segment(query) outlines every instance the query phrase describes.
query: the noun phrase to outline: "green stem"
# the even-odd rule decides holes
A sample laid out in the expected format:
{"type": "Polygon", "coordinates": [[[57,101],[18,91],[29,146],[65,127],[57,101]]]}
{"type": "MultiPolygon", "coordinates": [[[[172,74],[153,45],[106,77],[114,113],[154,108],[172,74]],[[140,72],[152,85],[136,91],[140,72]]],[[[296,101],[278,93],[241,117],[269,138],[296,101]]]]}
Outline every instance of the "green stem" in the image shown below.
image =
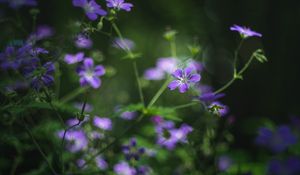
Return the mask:
{"type": "Polygon", "coordinates": [[[152,107],[164,91],[168,86],[168,85],[170,81],[169,77],[157,92],[151,100],[147,107],[148,108],[152,107]]]}
{"type": "Polygon", "coordinates": [[[176,106],[171,108],[175,109],[173,110],[180,109],[188,107],[193,106],[199,103],[195,102],[191,102],[186,104],[176,106]]]}
{"type": "Polygon", "coordinates": [[[142,90],[141,83],[139,77],[137,66],[136,61],[133,61],[133,65],[136,79],[138,87],[139,94],[141,102],[143,105],[144,106],[145,106],[144,97],[142,90]]]}
{"type": "Polygon", "coordinates": [[[62,97],[60,101],[63,103],[66,103],[75,98],[82,93],[86,92],[89,88],[87,87],[79,87],[79,88],[70,93],[63,97],[62,97]]]}
{"type": "Polygon", "coordinates": [[[233,64],[234,68],[234,74],[238,73],[237,72],[237,66],[238,54],[244,41],[244,39],[242,39],[239,44],[237,48],[234,53],[234,60],[233,64]]]}
{"type": "Polygon", "coordinates": [[[60,92],[60,85],[61,81],[60,80],[60,73],[61,75],[60,69],[58,61],[56,64],[55,79],[55,93],[57,98],[59,98],[60,92]]]}
{"type": "Polygon", "coordinates": [[[247,62],[239,72],[234,74],[233,78],[227,83],[222,87],[213,93],[215,93],[215,94],[219,93],[223,91],[233,84],[236,79],[240,79],[242,76],[242,75],[248,68],[251,64],[251,63],[255,57],[253,53],[250,58],[247,62]]]}
{"type": "Polygon", "coordinates": [[[177,54],[175,53],[177,53],[175,38],[170,41],[170,45],[171,53],[172,57],[177,57],[177,54]]]}
{"type": "MultiPolygon", "coordinates": [[[[115,23],[113,22],[111,22],[111,24],[116,33],[123,43],[124,39],[119,29],[115,23]]],[[[133,54],[129,48],[128,48],[126,44],[124,44],[125,48],[125,52],[128,53],[130,58],[133,58],[133,54]]]]}

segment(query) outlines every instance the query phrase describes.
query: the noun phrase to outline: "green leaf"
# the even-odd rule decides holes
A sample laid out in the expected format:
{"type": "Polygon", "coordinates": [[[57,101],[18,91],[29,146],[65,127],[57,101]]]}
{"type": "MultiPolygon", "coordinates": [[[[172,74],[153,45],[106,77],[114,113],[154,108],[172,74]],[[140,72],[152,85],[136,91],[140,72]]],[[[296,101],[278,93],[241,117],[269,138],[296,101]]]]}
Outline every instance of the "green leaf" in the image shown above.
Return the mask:
{"type": "Polygon", "coordinates": [[[166,119],[174,120],[175,121],[182,121],[182,119],[177,116],[176,110],[172,109],[174,108],[164,107],[158,107],[154,106],[149,109],[148,110],[147,112],[151,115],[158,115],[166,119]]]}
{"type": "Polygon", "coordinates": [[[263,50],[259,49],[257,50],[253,53],[253,55],[259,62],[263,63],[268,61],[268,60],[264,54],[263,50]]]}

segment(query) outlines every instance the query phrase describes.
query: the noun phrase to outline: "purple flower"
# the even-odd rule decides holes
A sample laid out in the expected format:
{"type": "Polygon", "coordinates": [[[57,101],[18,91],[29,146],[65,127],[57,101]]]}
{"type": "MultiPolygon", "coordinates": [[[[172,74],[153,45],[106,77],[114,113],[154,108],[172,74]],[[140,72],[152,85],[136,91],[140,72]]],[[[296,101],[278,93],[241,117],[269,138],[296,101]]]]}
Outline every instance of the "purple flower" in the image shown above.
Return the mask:
{"type": "Polygon", "coordinates": [[[22,6],[37,6],[37,1],[35,0],[1,0],[0,3],[9,3],[9,6],[14,9],[17,9],[21,7],[22,6]]]}
{"type": "Polygon", "coordinates": [[[89,0],[91,1],[85,0],[73,0],[73,6],[78,7],[80,7],[84,9],[86,15],[89,19],[94,21],[95,20],[99,17],[97,16],[104,16],[108,13],[106,11],[101,8],[101,6],[96,3],[95,0],[89,0]]]}
{"type": "Polygon", "coordinates": [[[192,59],[192,60],[189,61],[187,65],[187,67],[191,67],[197,72],[202,72],[204,69],[204,65],[200,62],[192,59]]]}
{"type": "Polygon", "coordinates": [[[130,3],[125,3],[124,0],[106,0],[107,3],[107,7],[112,8],[119,10],[131,11],[131,8],[134,6],[130,3]]]}
{"type": "Polygon", "coordinates": [[[136,171],[135,168],[131,167],[130,166],[127,162],[121,162],[117,164],[114,167],[114,172],[118,175],[136,175],[136,171]]]}
{"type": "Polygon", "coordinates": [[[29,57],[31,58],[32,57],[30,54],[30,53],[32,49],[31,45],[26,45],[19,48],[16,48],[12,46],[7,46],[4,52],[0,53],[0,63],[1,69],[6,70],[11,69],[15,70],[19,68],[21,65],[23,61],[29,57]]]}
{"type": "Polygon", "coordinates": [[[174,149],[177,143],[186,143],[187,141],[186,136],[193,130],[192,127],[186,124],[182,124],[180,128],[175,128],[175,126],[173,122],[171,121],[162,121],[158,123],[155,128],[157,135],[157,144],[161,145],[161,146],[165,147],[170,150],[174,149]]]}
{"type": "Polygon", "coordinates": [[[31,43],[35,43],[37,41],[45,39],[50,37],[54,35],[54,31],[53,28],[50,27],[46,25],[41,25],[37,27],[36,31],[31,34],[28,39],[27,42],[31,43]]]}
{"type": "Polygon", "coordinates": [[[113,47],[124,50],[133,50],[135,46],[135,43],[133,41],[126,38],[120,39],[122,38],[115,38],[113,42],[113,47]]]}
{"type": "Polygon", "coordinates": [[[76,37],[75,44],[77,48],[81,48],[88,49],[92,47],[93,43],[93,41],[87,36],[83,34],[80,34],[76,37]]]}
{"type": "Polygon", "coordinates": [[[155,67],[156,68],[150,68],[146,70],[144,74],[144,78],[148,80],[162,80],[165,76],[165,72],[160,69],[159,69],[155,67]]]}
{"type": "Polygon", "coordinates": [[[179,61],[175,58],[171,57],[167,57],[165,58],[159,58],[156,65],[158,69],[159,69],[169,74],[173,73],[178,67],[179,61]]]}
{"type": "Polygon", "coordinates": [[[256,32],[251,30],[252,29],[242,26],[235,25],[231,27],[230,28],[231,31],[235,31],[239,32],[242,37],[242,38],[246,38],[254,36],[261,37],[262,37],[262,34],[256,32]]]}
{"type": "Polygon", "coordinates": [[[270,148],[272,151],[277,153],[285,150],[291,145],[295,144],[297,141],[296,137],[292,132],[288,126],[283,126],[285,125],[278,127],[277,130],[273,131],[268,128],[263,127],[259,129],[259,134],[256,139],[255,142],[259,145],[261,145],[270,148]]]}
{"type": "Polygon", "coordinates": [[[221,171],[226,171],[232,164],[233,163],[231,158],[227,156],[220,156],[218,159],[218,169],[221,171]]]}
{"type": "Polygon", "coordinates": [[[105,70],[103,66],[102,65],[98,65],[94,67],[94,63],[93,59],[89,58],[87,58],[83,61],[83,65],[79,68],[78,73],[80,77],[80,82],[81,86],[85,86],[89,84],[91,86],[96,89],[100,87],[101,85],[101,81],[99,77],[105,74],[105,70]]]}
{"type": "Polygon", "coordinates": [[[95,161],[96,165],[99,169],[104,170],[108,168],[108,164],[107,163],[103,158],[102,156],[97,156],[95,159],[95,161]]]}
{"type": "Polygon", "coordinates": [[[29,75],[31,79],[31,85],[34,89],[38,91],[39,90],[43,87],[45,86],[48,87],[53,84],[54,80],[53,75],[55,68],[54,64],[51,62],[46,62],[42,67],[38,67],[33,71],[31,75],[29,75]]]}
{"type": "Polygon", "coordinates": [[[80,52],[73,55],[74,54],[66,54],[64,60],[67,64],[72,64],[80,62],[84,59],[84,53],[82,52],[80,52]]]}
{"type": "Polygon", "coordinates": [[[225,105],[220,102],[216,101],[214,102],[212,102],[208,107],[210,111],[214,114],[218,115],[222,117],[226,115],[227,113],[228,115],[229,110],[228,106],[225,105]]]}
{"type": "MultiPolygon", "coordinates": [[[[67,145],[67,149],[71,152],[76,152],[81,151],[87,148],[88,144],[88,138],[86,136],[85,132],[82,130],[72,130],[67,132],[65,137],[66,141],[68,141],[67,145]]],[[[59,138],[63,138],[64,131],[60,131],[58,134],[59,138]]]]}
{"type": "Polygon", "coordinates": [[[199,100],[207,104],[210,104],[215,101],[225,96],[225,95],[224,93],[216,94],[212,92],[213,93],[206,93],[202,94],[199,96],[199,100]]]}
{"type": "Polygon", "coordinates": [[[173,80],[168,86],[170,90],[174,90],[174,89],[178,88],[180,93],[183,93],[187,91],[192,83],[194,83],[199,82],[201,78],[200,74],[192,74],[193,69],[189,67],[187,67],[187,68],[183,70],[184,69],[178,69],[173,73],[172,74],[173,77],[177,79],[178,80],[173,80]]]}
{"type": "Polygon", "coordinates": [[[297,157],[289,157],[288,159],[284,160],[276,160],[278,159],[271,160],[268,164],[268,175],[296,175],[300,174],[300,159],[297,157]]]}
{"type": "Polygon", "coordinates": [[[94,125],[99,128],[105,130],[111,130],[112,128],[112,123],[110,119],[108,118],[103,118],[96,116],[95,115],[93,122],[94,125]]]}
{"type": "Polygon", "coordinates": [[[135,118],[137,115],[137,113],[136,112],[126,111],[122,113],[121,113],[120,117],[123,119],[127,120],[131,120],[135,118]]]}
{"type": "Polygon", "coordinates": [[[141,147],[137,147],[137,142],[135,138],[131,138],[129,142],[129,144],[125,145],[122,146],[122,150],[125,155],[126,160],[130,161],[131,159],[138,160],[139,160],[140,156],[144,154],[145,152],[145,148],[141,147]]]}

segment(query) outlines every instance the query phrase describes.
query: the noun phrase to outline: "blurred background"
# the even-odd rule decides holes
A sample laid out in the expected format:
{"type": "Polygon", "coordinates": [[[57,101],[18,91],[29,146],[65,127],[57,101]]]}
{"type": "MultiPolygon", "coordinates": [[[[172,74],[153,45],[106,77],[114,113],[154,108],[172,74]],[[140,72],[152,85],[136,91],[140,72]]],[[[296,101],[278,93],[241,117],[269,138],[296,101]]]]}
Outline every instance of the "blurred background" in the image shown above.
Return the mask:
{"type": "MultiPolygon", "coordinates": [[[[137,50],[142,53],[142,57],[137,61],[139,71],[142,76],[144,69],[155,66],[157,58],[170,56],[168,43],[164,41],[162,36],[166,29],[178,30],[177,43],[179,57],[185,58],[189,56],[187,48],[188,44],[198,43],[201,47],[201,56],[197,59],[205,64],[207,74],[211,77],[209,83],[216,89],[230,80],[233,71],[231,62],[233,58],[233,52],[239,42],[240,38],[238,34],[228,29],[234,24],[246,26],[262,34],[263,38],[252,38],[247,40],[241,49],[241,63],[244,63],[255,49],[263,48],[269,61],[265,64],[254,63],[245,74],[243,81],[238,80],[229,88],[225,91],[226,96],[222,101],[230,107],[230,112],[236,119],[232,129],[235,140],[233,148],[244,150],[255,153],[257,151],[253,143],[259,126],[263,125],[267,118],[278,124],[291,122],[289,117],[299,115],[300,111],[299,103],[300,95],[298,91],[300,87],[299,74],[300,76],[300,61],[298,51],[300,40],[300,3],[296,0],[277,1],[269,0],[254,0],[250,1],[234,0],[221,1],[217,0],[132,0],[134,7],[130,13],[121,12],[117,23],[124,36],[136,42],[137,50]]],[[[132,85],[135,81],[131,65],[128,61],[117,59],[122,56],[106,44],[112,39],[94,32],[91,37],[95,43],[93,48],[100,51],[105,65],[112,65],[117,72],[113,79],[105,78],[98,94],[89,99],[91,103],[102,108],[96,108],[96,112],[108,116],[117,104],[126,104],[139,101],[139,97],[132,85]]],[[[36,24],[46,24],[54,28],[58,41],[61,37],[61,46],[65,52],[72,52],[72,38],[64,38],[66,34],[72,33],[76,34],[76,21],[84,18],[82,11],[73,7],[71,1],[62,1],[58,0],[46,1],[40,0],[39,5],[40,12],[36,24]]],[[[9,16],[20,18],[24,22],[25,30],[31,31],[32,19],[24,7],[17,12],[7,9],[5,5],[0,5],[0,17],[9,16]]],[[[2,50],[12,36],[16,38],[26,38],[25,34],[12,32],[13,25],[6,24],[5,30],[1,33],[0,45],[2,50]]],[[[60,97],[75,88],[67,85],[77,81],[62,75],[60,97]]],[[[149,89],[145,90],[146,101],[149,101],[160,84],[155,82],[149,89]]],[[[159,103],[167,106],[176,103],[181,104],[181,102],[170,103],[165,101],[171,93],[167,92],[159,103]]],[[[62,70],[63,75],[68,74],[69,70],[62,70]]],[[[104,26],[104,30],[109,31],[110,27],[104,26]]],[[[176,95],[170,98],[184,98],[176,95]]]]}

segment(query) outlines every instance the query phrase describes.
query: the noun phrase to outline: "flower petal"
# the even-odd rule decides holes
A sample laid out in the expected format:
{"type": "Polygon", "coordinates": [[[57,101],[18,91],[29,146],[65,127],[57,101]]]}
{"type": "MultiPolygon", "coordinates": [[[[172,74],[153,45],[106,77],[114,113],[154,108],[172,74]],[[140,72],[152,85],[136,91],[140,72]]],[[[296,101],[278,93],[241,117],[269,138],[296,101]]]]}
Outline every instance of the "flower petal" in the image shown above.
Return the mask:
{"type": "Polygon", "coordinates": [[[181,83],[179,86],[179,92],[182,93],[186,92],[188,89],[189,88],[187,83],[181,83]]]}
{"type": "Polygon", "coordinates": [[[105,70],[104,66],[100,65],[99,65],[95,67],[95,70],[94,75],[99,76],[101,76],[105,74],[105,70]]]}
{"type": "Polygon", "coordinates": [[[191,82],[195,83],[200,81],[201,77],[199,74],[194,74],[189,77],[189,82],[191,82]]]}
{"type": "Polygon", "coordinates": [[[175,80],[171,82],[170,82],[168,86],[169,89],[172,90],[176,89],[180,84],[180,81],[179,80],[175,80]]]}
{"type": "Polygon", "coordinates": [[[88,69],[89,69],[93,68],[94,64],[94,63],[93,59],[89,58],[86,58],[84,61],[84,67],[88,69]]]}

